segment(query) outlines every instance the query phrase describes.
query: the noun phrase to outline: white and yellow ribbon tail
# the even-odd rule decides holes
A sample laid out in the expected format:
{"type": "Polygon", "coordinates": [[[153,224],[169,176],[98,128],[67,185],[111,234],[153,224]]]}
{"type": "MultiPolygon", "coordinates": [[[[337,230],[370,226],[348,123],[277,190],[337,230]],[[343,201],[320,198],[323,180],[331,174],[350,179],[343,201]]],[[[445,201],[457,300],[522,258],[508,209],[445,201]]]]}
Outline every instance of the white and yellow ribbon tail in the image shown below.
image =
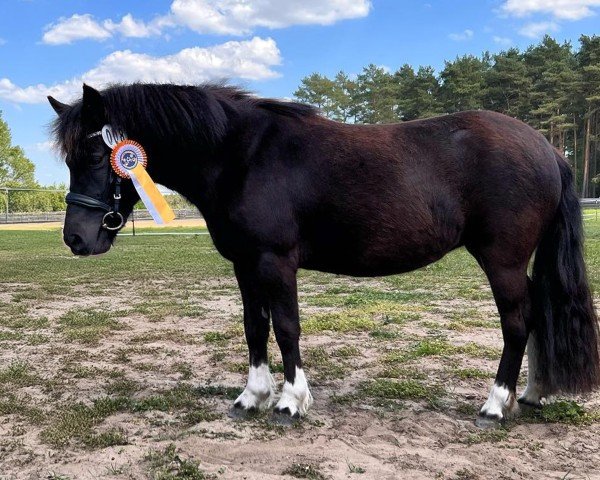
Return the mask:
{"type": "Polygon", "coordinates": [[[142,201],[157,224],[164,224],[170,222],[175,218],[175,214],[160,191],[143,166],[138,163],[133,169],[129,170],[133,184],[142,201]]]}

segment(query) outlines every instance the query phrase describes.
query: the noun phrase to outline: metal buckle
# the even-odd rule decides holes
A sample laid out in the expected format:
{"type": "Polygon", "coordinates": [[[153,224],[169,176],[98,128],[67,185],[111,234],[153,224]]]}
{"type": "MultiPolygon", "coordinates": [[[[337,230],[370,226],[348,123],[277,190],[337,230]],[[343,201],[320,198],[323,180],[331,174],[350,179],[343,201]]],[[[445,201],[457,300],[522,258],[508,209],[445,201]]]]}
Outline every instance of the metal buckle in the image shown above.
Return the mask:
{"type": "Polygon", "coordinates": [[[115,231],[119,230],[123,227],[125,223],[124,218],[120,212],[110,211],[104,215],[102,222],[102,228],[111,231],[115,231]],[[108,224],[108,221],[114,218],[118,219],[119,222],[117,226],[112,226],[108,224]]]}
{"type": "Polygon", "coordinates": [[[98,131],[87,135],[86,138],[89,139],[102,135],[102,131],[98,131]]]}

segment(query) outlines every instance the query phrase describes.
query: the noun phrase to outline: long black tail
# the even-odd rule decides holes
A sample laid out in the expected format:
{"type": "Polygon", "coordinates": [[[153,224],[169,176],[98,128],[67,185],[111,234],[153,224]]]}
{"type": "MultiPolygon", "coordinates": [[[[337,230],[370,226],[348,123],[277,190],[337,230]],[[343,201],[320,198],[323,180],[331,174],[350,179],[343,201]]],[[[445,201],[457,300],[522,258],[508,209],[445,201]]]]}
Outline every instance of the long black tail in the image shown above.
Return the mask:
{"type": "Polygon", "coordinates": [[[583,254],[583,228],[580,205],[574,188],[571,170],[568,164],[557,152],[556,156],[562,179],[562,196],[553,224],[549,227],[537,249],[533,269],[533,299],[534,315],[533,336],[535,334],[539,380],[546,394],[557,393],[587,393],[600,385],[599,327],[587,278],[583,254]]]}

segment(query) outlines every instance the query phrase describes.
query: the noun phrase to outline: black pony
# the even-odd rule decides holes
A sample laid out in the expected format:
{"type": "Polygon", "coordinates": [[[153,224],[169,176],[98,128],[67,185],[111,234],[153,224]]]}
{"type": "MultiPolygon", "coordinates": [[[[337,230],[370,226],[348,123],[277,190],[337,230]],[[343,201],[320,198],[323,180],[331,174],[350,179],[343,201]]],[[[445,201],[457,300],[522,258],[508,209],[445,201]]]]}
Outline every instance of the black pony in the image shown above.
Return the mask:
{"type": "MultiPolygon", "coordinates": [[[[285,383],[274,410],[293,417],[305,414],[312,400],[300,359],[296,272],[300,268],[358,276],[379,276],[411,271],[437,260],[462,245],[476,258],[489,280],[501,319],[504,347],[494,385],[479,418],[501,420],[514,409],[517,380],[526,345],[529,351],[528,387],[518,401],[538,406],[549,394],[588,392],[600,384],[597,319],[587,281],[582,251],[582,222],[569,165],[541,134],[519,121],[493,112],[474,111],[393,125],[348,125],[327,120],[310,106],[253,97],[240,89],[213,85],[197,86],[139,84],[109,88],[101,92],[84,85],[83,98],[70,106],[48,98],[58,116],[53,127],[71,174],[71,196],[65,219],[64,240],[76,255],[100,254],[109,249],[117,232],[110,227],[116,187],[108,160],[110,150],[96,134],[106,123],[143,145],[149,157],[147,172],[159,183],[184,195],[202,212],[217,250],[233,263],[242,296],[250,366],[247,387],[234,404],[239,409],[269,408],[274,402],[275,390],[267,361],[267,343],[271,320],[283,358],[285,383]],[[526,269],[537,247],[532,276],[529,280],[526,269]]],[[[129,180],[121,185],[120,212],[126,219],[138,197],[129,180]]]]}

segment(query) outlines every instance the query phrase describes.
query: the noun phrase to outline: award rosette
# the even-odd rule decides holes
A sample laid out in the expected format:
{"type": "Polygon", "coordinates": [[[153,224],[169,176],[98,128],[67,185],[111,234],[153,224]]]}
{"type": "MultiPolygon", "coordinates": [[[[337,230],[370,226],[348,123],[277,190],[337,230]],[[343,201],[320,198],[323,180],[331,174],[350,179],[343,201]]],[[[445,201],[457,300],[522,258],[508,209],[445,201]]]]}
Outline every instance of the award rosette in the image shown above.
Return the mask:
{"type": "Polygon", "coordinates": [[[175,215],[154,182],[146,171],[147,157],[143,148],[139,143],[124,138],[113,146],[110,161],[112,167],[116,174],[122,178],[131,180],[142,201],[157,224],[164,224],[174,219],[175,215]]]}

